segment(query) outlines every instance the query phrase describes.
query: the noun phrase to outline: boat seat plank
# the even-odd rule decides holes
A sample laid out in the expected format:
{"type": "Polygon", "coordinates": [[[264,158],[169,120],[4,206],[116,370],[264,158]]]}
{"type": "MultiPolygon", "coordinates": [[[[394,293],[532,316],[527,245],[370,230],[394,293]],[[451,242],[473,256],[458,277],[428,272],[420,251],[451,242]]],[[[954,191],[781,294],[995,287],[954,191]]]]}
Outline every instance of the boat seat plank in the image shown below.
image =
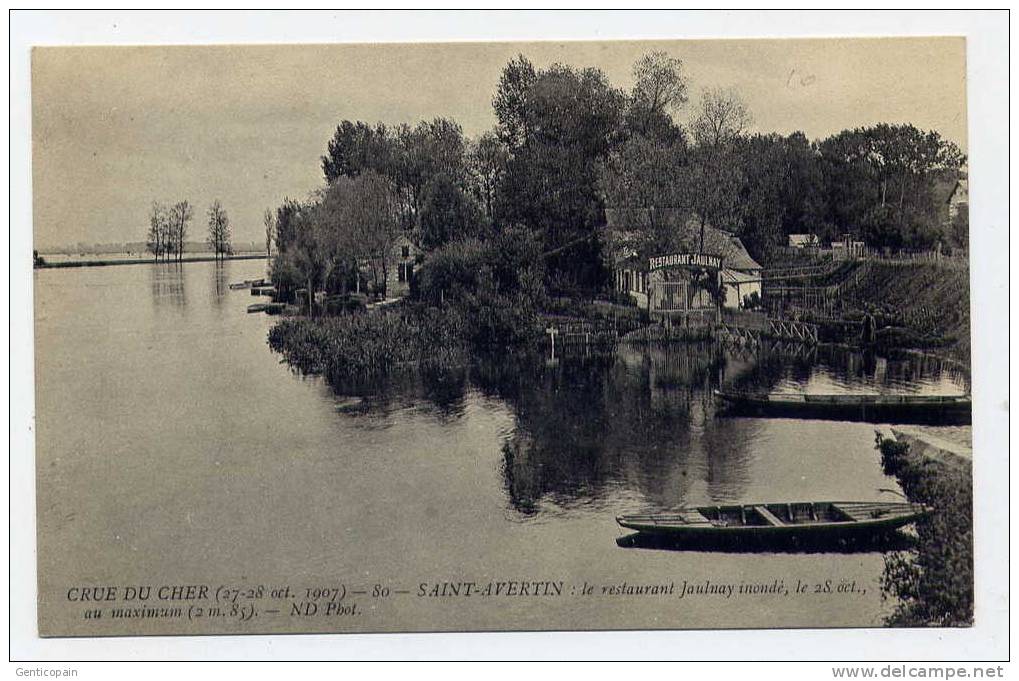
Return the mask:
{"type": "Polygon", "coordinates": [[[786,524],[765,507],[763,506],[753,506],[754,510],[759,514],[772,526],[783,526],[786,524]]]}
{"type": "Polygon", "coordinates": [[[699,511],[694,509],[689,509],[681,512],[680,514],[685,522],[693,524],[710,524],[710,520],[699,511]]]}

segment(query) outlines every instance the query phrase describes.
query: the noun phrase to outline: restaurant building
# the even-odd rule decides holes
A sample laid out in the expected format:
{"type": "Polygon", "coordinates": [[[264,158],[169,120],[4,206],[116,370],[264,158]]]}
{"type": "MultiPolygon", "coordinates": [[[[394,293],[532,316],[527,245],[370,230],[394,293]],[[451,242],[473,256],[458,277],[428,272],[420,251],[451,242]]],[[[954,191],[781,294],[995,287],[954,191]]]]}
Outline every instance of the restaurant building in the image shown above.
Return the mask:
{"type": "Polygon", "coordinates": [[[732,233],[705,225],[703,245],[700,249],[700,225],[692,219],[683,229],[688,247],[676,253],[665,253],[642,259],[633,252],[619,251],[614,266],[614,285],[616,290],[625,294],[639,307],[647,310],[652,317],[683,318],[690,321],[712,315],[718,308],[716,301],[724,307],[738,309],[755,305],[761,297],[761,265],[750,256],[740,239],[732,233]]]}

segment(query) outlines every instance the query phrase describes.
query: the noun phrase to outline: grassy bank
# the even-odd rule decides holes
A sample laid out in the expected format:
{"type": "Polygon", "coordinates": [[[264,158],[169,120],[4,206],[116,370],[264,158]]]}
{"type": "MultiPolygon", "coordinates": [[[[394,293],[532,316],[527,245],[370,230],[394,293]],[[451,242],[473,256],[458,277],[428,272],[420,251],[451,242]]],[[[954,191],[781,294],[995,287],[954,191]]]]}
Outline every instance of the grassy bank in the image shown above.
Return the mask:
{"type": "Polygon", "coordinates": [[[972,624],[974,596],[972,504],[972,476],[966,470],[954,468],[911,452],[908,445],[878,435],[877,442],[885,472],[896,477],[910,501],[931,506],[935,511],[917,523],[918,543],[914,550],[886,555],[883,585],[886,593],[897,600],[896,610],[886,619],[890,626],[967,626],[972,624]]]}
{"type": "Polygon", "coordinates": [[[936,263],[901,263],[865,262],[857,278],[843,290],[843,295],[856,301],[861,305],[868,304],[877,309],[882,327],[878,337],[879,342],[890,348],[905,348],[934,351],[968,364],[970,359],[970,305],[968,269],[942,266],[936,263]]]}

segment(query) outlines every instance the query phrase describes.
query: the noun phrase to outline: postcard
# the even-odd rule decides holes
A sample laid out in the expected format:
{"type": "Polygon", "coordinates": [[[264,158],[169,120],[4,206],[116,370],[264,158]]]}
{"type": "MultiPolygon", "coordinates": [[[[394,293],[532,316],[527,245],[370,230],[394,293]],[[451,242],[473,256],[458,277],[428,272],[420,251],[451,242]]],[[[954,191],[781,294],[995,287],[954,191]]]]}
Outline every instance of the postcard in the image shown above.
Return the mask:
{"type": "Polygon", "coordinates": [[[915,37],[621,41],[35,47],[31,56],[38,632],[44,637],[218,634],[905,627],[968,627],[974,624],[973,454],[966,38],[915,37]]]}

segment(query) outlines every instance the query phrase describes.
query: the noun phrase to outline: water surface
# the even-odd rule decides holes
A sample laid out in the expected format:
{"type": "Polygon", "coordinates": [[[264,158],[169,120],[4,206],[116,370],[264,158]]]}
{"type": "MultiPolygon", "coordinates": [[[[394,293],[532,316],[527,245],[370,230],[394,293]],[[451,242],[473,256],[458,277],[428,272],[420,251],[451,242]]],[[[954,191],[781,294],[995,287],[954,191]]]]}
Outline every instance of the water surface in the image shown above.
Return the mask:
{"type": "Polygon", "coordinates": [[[323,380],[293,373],[265,344],[272,317],[245,314],[250,292],[229,290],[228,283],[263,275],[262,261],[36,270],[39,579],[44,633],[179,631],[288,631],[875,626],[892,607],[880,597],[881,551],[740,553],[619,547],[616,514],[684,505],[777,500],[895,499],[879,489],[898,487],[880,469],[872,424],[718,417],[710,393],[718,384],[819,392],[866,390],[939,393],[964,392],[966,380],[929,361],[898,362],[819,350],[796,357],[729,354],[709,344],[622,349],[607,356],[504,354],[449,372],[401,378],[384,386],[331,389],[323,380]],[[71,585],[146,584],[386,585],[410,593],[379,600],[361,598],[362,616],[330,619],[270,618],[251,623],[83,622],[64,597],[71,585]],[[865,593],[679,598],[573,595],[585,585],[713,583],[822,583],[854,580],[865,593]],[[422,583],[562,580],[568,593],[556,598],[418,598],[422,583]]]}

